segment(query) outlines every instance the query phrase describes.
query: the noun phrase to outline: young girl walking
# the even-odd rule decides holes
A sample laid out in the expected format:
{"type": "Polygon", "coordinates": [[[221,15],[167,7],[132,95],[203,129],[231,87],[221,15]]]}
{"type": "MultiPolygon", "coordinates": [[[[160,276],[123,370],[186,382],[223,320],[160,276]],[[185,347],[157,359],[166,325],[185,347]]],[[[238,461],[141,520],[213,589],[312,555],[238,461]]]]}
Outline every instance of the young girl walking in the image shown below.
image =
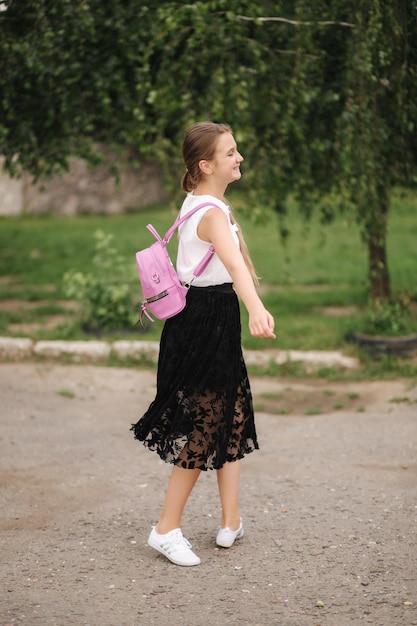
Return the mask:
{"type": "Polygon", "coordinates": [[[181,281],[189,281],[195,268],[212,244],[216,250],[213,258],[202,274],[194,280],[188,292],[185,310],[166,321],[161,335],[155,399],[141,419],[132,427],[135,437],[173,466],[159,521],[149,535],[148,544],[177,565],[188,566],[199,565],[200,559],[191,549],[191,545],[181,532],[181,521],[184,508],[201,471],[216,469],[221,508],[220,526],[216,538],[217,545],[228,549],[244,533],[239,507],[240,460],[258,447],[250,387],[241,347],[239,297],[249,312],[249,333],[258,338],[275,338],[273,318],[263,305],[255,289],[257,278],[242,236],[224,196],[227,186],[241,178],[240,165],[243,160],[229,126],[204,121],[191,127],[183,139],[183,156],[186,168],[181,187],[187,194],[181,209],[181,217],[201,203],[211,203],[186,220],[179,228],[179,244],[176,269],[181,281]]]}

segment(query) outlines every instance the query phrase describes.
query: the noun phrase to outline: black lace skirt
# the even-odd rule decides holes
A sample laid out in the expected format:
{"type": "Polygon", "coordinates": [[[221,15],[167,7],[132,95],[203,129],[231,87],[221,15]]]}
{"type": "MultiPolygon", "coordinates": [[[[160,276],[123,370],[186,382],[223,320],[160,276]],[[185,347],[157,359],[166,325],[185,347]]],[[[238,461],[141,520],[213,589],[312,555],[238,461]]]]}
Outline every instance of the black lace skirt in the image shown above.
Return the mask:
{"type": "Polygon", "coordinates": [[[231,284],[212,287],[191,287],[187,296],[187,305],[181,313],[166,321],[161,336],[157,378],[157,391],[155,399],[141,419],[132,428],[136,439],[143,441],[145,446],[156,451],[163,460],[186,469],[220,469],[225,462],[234,461],[258,448],[254,419],[252,397],[245,364],[242,356],[240,314],[238,299],[231,284]]]}

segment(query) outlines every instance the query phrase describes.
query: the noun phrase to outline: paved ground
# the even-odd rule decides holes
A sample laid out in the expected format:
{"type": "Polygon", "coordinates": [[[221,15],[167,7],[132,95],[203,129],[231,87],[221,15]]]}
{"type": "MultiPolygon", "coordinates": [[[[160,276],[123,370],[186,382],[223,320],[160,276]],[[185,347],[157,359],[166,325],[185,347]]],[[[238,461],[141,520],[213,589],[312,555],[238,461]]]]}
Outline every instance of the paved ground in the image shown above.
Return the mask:
{"type": "Polygon", "coordinates": [[[32,626],[218,626],[344,626],[370,624],[377,626],[417,626],[417,389],[405,382],[341,385],[282,380],[252,379],[256,404],[266,412],[258,412],[257,423],[261,449],[243,462],[242,498],[246,536],[230,550],[217,549],[214,542],[219,516],[215,473],[203,474],[187,507],[183,528],[203,562],[196,568],[177,568],[145,545],[150,525],[156,521],[170,468],[132,439],[129,426],[143,411],[154,394],[154,372],[88,366],[26,363],[0,365],[0,519],[1,561],[0,624],[32,626]],[[344,392],[358,404],[327,406],[328,413],[307,415],[319,396],[327,397],[344,392]],[[287,415],[272,415],[279,398],[286,394],[287,415]]]}

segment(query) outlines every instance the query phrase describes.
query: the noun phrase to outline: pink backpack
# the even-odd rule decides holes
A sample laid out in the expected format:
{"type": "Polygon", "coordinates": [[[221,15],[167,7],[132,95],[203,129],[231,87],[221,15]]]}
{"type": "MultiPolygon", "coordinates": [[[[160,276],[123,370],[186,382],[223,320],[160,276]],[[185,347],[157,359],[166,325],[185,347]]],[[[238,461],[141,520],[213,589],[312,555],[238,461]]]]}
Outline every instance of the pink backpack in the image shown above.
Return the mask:
{"type": "Polygon", "coordinates": [[[195,269],[189,282],[182,284],[179,279],[168,253],[167,246],[173,234],[180,225],[200,209],[206,206],[219,208],[211,202],[206,202],[197,206],[180,219],[179,215],[162,239],[151,224],[147,224],[147,229],[153,234],[157,241],[149,247],[136,253],[136,263],[144,299],[140,306],[140,319],[141,324],[144,314],[150,321],[155,322],[150,313],[160,320],[168,319],[179,313],[185,306],[187,293],[192,281],[204,271],[211,259],[215,251],[212,244],[206,254],[195,269]]]}

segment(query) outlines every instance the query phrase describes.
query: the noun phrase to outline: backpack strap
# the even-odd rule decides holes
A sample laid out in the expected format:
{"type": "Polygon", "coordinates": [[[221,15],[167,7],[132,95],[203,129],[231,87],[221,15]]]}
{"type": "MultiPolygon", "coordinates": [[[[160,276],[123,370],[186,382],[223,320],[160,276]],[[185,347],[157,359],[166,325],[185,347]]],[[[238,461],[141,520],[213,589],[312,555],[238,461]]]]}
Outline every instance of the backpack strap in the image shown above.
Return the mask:
{"type": "MultiPolygon", "coordinates": [[[[161,243],[167,245],[176,229],[190,217],[199,210],[207,206],[220,209],[218,206],[211,202],[204,202],[188,212],[185,216],[181,217],[178,215],[174,223],[166,233],[161,243]]],[[[214,246],[210,245],[209,249],[195,269],[192,276],[191,280],[187,282],[184,286],[189,287],[195,278],[201,275],[208,265],[212,258],[215,252],[214,246]]]]}
{"type": "Polygon", "coordinates": [[[195,213],[206,206],[210,206],[214,208],[221,208],[211,202],[204,202],[188,212],[188,213],[181,218],[179,213],[174,223],[168,230],[165,234],[163,239],[166,244],[168,244],[174,233],[177,228],[190,217],[195,213]]]}
{"type": "Polygon", "coordinates": [[[193,274],[191,279],[184,284],[187,288],[190,287],[195,278],[201,275],[208,265],[214,255],[215,249],[213,245],[210,245],[209,249],[200,262],[194,270],[193,274]]]}

